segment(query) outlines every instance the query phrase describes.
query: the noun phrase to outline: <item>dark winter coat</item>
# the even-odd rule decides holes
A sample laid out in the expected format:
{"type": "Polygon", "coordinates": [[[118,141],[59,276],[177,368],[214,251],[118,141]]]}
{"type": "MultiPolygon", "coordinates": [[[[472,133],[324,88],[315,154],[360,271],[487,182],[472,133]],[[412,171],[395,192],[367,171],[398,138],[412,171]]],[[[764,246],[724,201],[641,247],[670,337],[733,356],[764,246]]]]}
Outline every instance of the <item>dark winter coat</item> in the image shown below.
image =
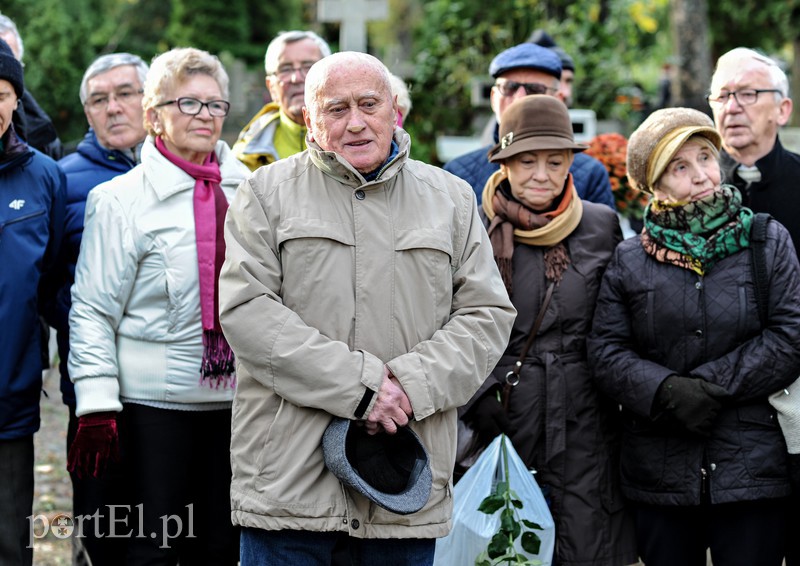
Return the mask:
{"type": "Polygon", "coordinates": [[[40,151],[52,159],[57,160],[63,156],[63,147],[51,118],[47,114],[39,105],[31,93],[26,89],[19,101],[18,107],[13,114],[13,122],[16,133],[32,147],[40,151]]]}
{"type": "Polygon", "coordinates": [[[721,155],[721,164],[726,182],[735,185],[743,195],[743,204],[756,212],[767,212],[785,226],[791,235],[796,251],[800,248],[800,182],[800,156],[784,148],[777,137],[771,152],[754,163],[763,176],[760,181],[749,184],[738,176],[736,170],[739,164],[723,151],[721,155]]]}
{"type": "Polygon", "coordinates": [[[23,143],[10,126],[3,138],[3,150],[0,154],[0,441],[30,436],[39,429],[39,403],[42,387],[42,370],[40,314],[48,312],[54,294],[53,267],[60,243],[64,217],[65,185],[64,175],[54,161],[23,143]]]}
{"type": "MultiPolygon", "coordinates": [[[[637,561],[632,528],[624,508],[618,480],[618,435],[615,424],[619,409],[599,393],[592,380],[586,358],[585,341],[591,327],[592,316],[602,274],[621,235],[616,215],[606,206],[584,202],[581,223],[565,240],[571,262],[555,290],[540,329],[523,366],[519,383],[512,391],[508,413],[512,431],[509,438],[527,466],[536,470],[536,480],[548,492],[557,535],[556,551],[557,563],[563,566],[619,566],[637,561]]],[[[501,386],[504,377],[513,367],[529,335],[546,293],[543,258],[545,248],[517,243],[514,249],[512,302],[519,312],[505,354],[473,401],[501,386]]]]}
{"type": "Polygon", "coordinates": [[[68,319],[71,302],[70,288],[74,280],[74,275],[83,233],[86,202],[89,192],[98,185],[132,169],[136,164],[129,156],[119,151],[106,149],[100,145],[94,132],[91,128],[77,147],[77,151],[66,156],[58,162],[67,177],[67,199],[64,238],[61,254],[63,258],[62,266],[66,268],[63,286],[59,289],[55,324],[59,353],[62,397],[65,404],[75,406],[74,387],[68,376],[67,365],[69,349],[69,332],[68,319]]]}
{"type": "Polygon", "coordinates": [[[800,370],[800,276],[796,254],[787,230],[776,221],[770,221],[767,230],[766,255],[769,277],[768,323],[762,333],[754,290],[750,249],[746,249],[721,260],[703,276],[671,264],[657,261],[643,251],[639,235],[619,245],[603,279],[588,349],[598,386],[622,405],[623,433],[621,470],[623,491],[628,498],[644,503],[662,505],[699,505],[707,492],[712,504],[781,497],[789,494],[784,438],[767,396],[795,381],[800,370]],[[730,396],[717,418],[708,440],[658,426],[649,417],[660,382],[674,374],[705,379],[726,389],[730,396]]]}

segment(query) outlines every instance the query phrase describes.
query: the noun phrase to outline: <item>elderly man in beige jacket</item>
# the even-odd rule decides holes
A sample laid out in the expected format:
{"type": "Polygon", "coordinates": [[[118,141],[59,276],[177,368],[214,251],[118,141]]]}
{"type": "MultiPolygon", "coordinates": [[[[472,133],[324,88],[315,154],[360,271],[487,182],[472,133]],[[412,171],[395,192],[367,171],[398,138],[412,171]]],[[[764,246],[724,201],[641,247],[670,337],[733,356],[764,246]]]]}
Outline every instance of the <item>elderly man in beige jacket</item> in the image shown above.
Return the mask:
{"type": "Polygon", "coordinates": [[[435,539],[448,533],[452,508],[452,473],[456,444],[456,408],[467,401],[493,369],[508,340],[515,312],[506,294],[470,186],[440,169],[409,159],[410,137],[395,125],[396,109],[386,67],[373,56],[346,51],[320,60],[306,77],[306,119],[309,150],[260,169],[239,187],[226,221],[227,256],[220,278],[220,322],[237,358],[238,381],[232,424],[232,519],[242,527],[242,564],[329,564],[334,547],[346,546],[359,564],[431,564],[435,539]],[[415,431],[428,451],[433,484],[428,502],[416,514],[400,515],[385,510],[343,483],[324,466],[321,436],[334,416],[359,421],[371,434],[388,435],[407,425],[415,431]]]}

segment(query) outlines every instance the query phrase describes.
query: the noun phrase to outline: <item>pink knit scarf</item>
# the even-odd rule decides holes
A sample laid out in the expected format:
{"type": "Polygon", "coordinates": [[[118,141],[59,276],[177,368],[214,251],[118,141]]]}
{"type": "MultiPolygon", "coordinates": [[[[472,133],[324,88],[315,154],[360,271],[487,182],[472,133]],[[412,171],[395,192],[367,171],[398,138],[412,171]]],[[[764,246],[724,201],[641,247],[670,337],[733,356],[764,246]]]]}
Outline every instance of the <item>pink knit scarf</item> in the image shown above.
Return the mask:
{"type": "Polygon", "coordinates": [[[222,332],[219,321],[219,297],[218,280],[225,254],[223,228],[228,202],[220,186],[221,176],[218,162],[214,151],[210,152],[201,166],[181,158],[169,151],[158,136],[154,142],[158,150],[165,158],[195,179],[195,186],[193,196],[196,246],[198,259],[203,346],[204,350],[201,366],[201,382],[215,388],[235,386],[234,355],[222,332]]]}

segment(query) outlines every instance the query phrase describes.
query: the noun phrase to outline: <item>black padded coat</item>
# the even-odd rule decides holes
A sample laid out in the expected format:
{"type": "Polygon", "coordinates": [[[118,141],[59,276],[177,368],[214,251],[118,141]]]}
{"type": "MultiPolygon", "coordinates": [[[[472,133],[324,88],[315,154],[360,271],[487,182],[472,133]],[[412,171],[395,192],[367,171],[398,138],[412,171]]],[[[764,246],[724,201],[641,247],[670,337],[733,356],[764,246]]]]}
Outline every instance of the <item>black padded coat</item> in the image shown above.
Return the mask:
{"type": "Polygon", "coordinates": [[[795,251],[787,230],[776,221],[769,221],[765,254],[770,277],[767,324],[762,331],[757,309],[750,249],[742,250],[720,261],[703,276],[671,264],[660,263],[644,252],[639,237],[624,241],[617,249],[604,276],[587,349],[598,386],[622,405],[623,434],[621,464],[623,493],[632,500],[656,505],[697,505],[707,497],[712,504],[780,497],[790,494],[786,463],[786,446],[774,412],[766,397],[793,382],[800,372],[800,275],[795,251]],[[649,418],[656,391],[663,380],[671,374],[701,378],[725,388],[729,394],[708,439],[661,428],[649,418]]]}

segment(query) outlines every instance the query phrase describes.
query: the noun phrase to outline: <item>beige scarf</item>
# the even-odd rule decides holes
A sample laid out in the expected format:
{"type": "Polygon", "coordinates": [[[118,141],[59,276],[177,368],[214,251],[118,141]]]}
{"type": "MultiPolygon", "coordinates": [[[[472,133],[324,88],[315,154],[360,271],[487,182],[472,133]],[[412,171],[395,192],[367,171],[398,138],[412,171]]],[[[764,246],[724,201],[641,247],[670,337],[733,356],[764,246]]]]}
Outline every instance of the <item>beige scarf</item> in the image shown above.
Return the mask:
{"type": "Polygon", "coordinates": [[[580,222],[583,210],[582,203],[575,190],[571,174],[569,174],[557,208],[552,211],[541,213],[532,210],[518,202],[507,198],[498,188],[508,177],[501,171],[497,171],[488,180],[484,189],[482,200],[482,207],[490,223],[487,230],[493,249],[495,258],[508,292],[512,292],[512,259],[515,241],[525,244],[547,248],[544,258],[547,281],[559,282],[570,261],[563,240],[573,232],[580,222]]]}

